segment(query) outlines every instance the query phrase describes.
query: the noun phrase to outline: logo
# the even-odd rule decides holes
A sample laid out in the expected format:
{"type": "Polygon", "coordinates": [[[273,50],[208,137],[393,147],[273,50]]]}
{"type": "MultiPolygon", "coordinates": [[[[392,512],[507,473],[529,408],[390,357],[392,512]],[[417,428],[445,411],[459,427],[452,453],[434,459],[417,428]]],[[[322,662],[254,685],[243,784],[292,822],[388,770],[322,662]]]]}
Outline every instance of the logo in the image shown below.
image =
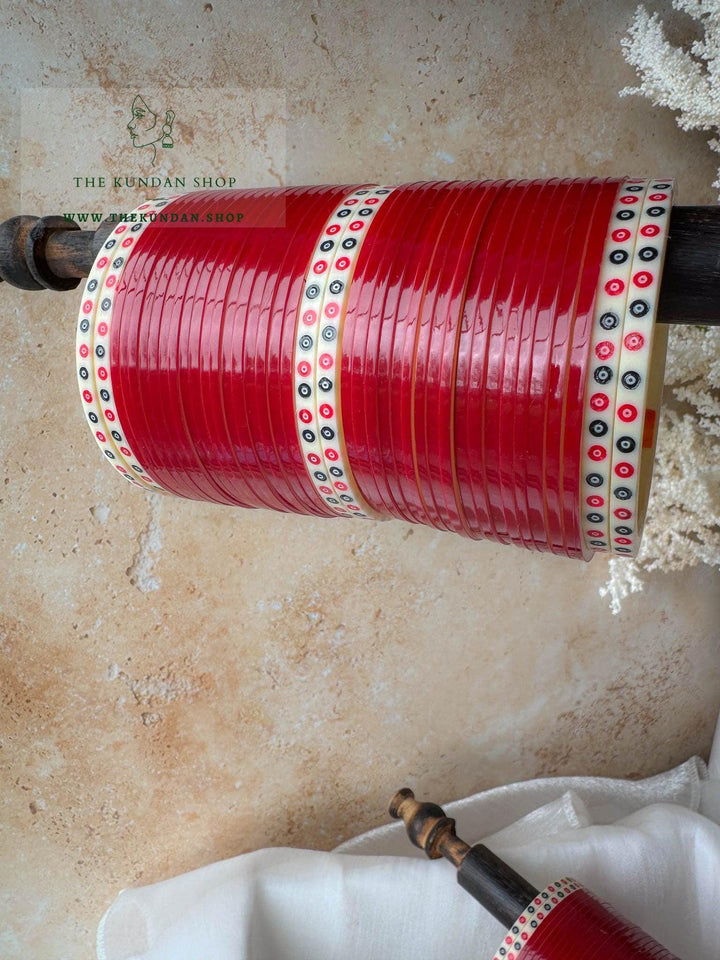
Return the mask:
{"type": "Polygon", "coordinates": [[[175,145],[172,136],[172,129],[175,118],[175,112],[169,109],[165,111],[165,120],[161,124],[158,114],[153,111],[139,93],[134,99],[131,106],[131,119],[127,126],[134,147],[139,149],[148,148],[152,149],[151,165],[155,165],[158,142],[163,149],[171,149],[175,145]]]}

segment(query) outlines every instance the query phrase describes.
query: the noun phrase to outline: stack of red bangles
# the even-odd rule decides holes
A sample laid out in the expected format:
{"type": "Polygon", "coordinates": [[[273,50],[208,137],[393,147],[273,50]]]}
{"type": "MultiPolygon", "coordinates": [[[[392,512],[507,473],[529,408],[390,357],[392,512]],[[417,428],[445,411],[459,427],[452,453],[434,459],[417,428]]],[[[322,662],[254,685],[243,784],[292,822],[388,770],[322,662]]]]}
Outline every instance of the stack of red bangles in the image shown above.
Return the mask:
{"type": "Polygon", "coordinates": [[[399,518],[454,532],[588,560],[596,550],[631,555],[637,552],[650,484],[667,337],[655,318],[672,195],[671,180],[554,179],[531,181],[422,182],[398,186],[330,186],[202,192],[145,203],[115,227],[96,260],[82,296],[77,344],[78,374],[84,408],[102,452],[128,481],[183,497],[320,516],[399,518]]]}

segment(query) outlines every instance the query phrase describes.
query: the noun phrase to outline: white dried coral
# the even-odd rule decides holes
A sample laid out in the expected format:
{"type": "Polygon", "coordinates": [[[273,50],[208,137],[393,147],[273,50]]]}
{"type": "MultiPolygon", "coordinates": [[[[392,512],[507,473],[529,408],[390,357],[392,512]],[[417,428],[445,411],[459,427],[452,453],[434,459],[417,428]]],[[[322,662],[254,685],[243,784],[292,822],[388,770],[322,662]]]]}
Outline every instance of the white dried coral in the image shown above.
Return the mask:
{"type": "MultiPolygon", "coordinates": [[[[638,72],[641,82],[639,86],[626,88],[620,91],[620,96],[639,94],[646,96],[657,106],[665,106],[677,112],[676,120],[682,130],[718,131],[720,127],[720,0],[672,0],[672,7],[696,20],[703,29],[703,37],[693,42],[687,50],[673,45],[666,38],[664,24],[657,13],[650,14],[643,6],[637,9],[628,36],[621,41],[625,58],[638,72]]],[[[710,148],[720,153],[720,140],[717,135],[708,141],[710,148]]],[[[720,190],[720,169],[718,179],[713,185],[720,190]]]]}
{"type": "Polygon", "coordinates": [[[643,588],[643,574],[655,570],[670,572],[700,563],[720,568],[720,328],[681,327],[671,330],[663,407],[661,411],[653,484],[641,549],[635,560],[613,559],[609,561],[610,578],[600,594],[609,598],[612,612],[619,613],[623,599],[643,588]]]}
{"type": "MultiPolygon", "coordinates": [[[[643,574],[652,570],[672,571],[702,563],[720,568],[720,328],[678,327],[671,331],[653,485],[641,550],[636,560],[613,559],[609,561],[610,578],[600,594],[609,598],[612,612],[619,613],[623,599],[643,588],[643,574]]],[[[677,122],[683,130],[720,130],[720,0],[672,0],[673,8],[692,17],[703,29],[703,38],[693,42],[687,50],[669,43],[660,17],[639,6],[628,35],[622,42],[625,59],[638,70],[641,85],[621,91],[621,95],[641,94],[650,98],[654,104],[678,111],[677,122]]],[[[708,141],[711,149],[720,153],[720,140],[717,135],[708,141]]],[[[714,186],[720,189],[720,170],[714,186]]]]}

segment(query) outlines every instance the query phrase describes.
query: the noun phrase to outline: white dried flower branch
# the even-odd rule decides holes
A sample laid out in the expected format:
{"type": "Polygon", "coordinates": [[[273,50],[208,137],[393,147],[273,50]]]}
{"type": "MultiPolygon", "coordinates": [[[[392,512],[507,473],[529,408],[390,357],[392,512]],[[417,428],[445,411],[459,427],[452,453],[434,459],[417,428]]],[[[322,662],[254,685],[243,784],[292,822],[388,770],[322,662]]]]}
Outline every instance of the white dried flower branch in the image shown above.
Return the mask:
{"type": "MultiPolygon", "coordinates": [[[[672,0],[672,7],[698,21],[704,32],[703,38],[693,42],[688,50],[673,46],[666,38],[664,25],[657,13],[650,14],[643,6],[637,9],[628,36],[621,41],[625,58],[638,72],[641,82],[639,86],[626,88],[620,91],[620,96],[639,94],[648,97],[655,105],[668,107],[677,112],[676,121],[682,130],[716,131],[716,135],[707,142],[712,149],[720,154],[720,140],[717,135],[720,125],[720,0],[672,0]]],[[[713,186],[720,189],[720,170],[713,186]]]]}
{"type": "Polygon", "coordinates": [[[609,580],[599,593],[609,598],[612,611],[618,613],[625,598],[643,588],[644,574],[654,570],[668,572],[703,563],[720,568],[720,328],[678,327],[671,329],[663,406],[661,410],[653,484],[641,549],[635,560],[613,559],[609,561],[609,580]]]}
{"type": "MultiPolygon", "coordinates": [[[[642,545],[636,560],[610,559],[608,581],[599,593],[609,598],[613,613],[619,613],[624,599],[643,588],[644,574],[656,570],[668,572],[703,563],[720,569],[720,327],[677,327],[671,330],[653,484],[642,545]]],[[[622,40],[624,57],[639,72],[640,86],[624,89],[619,95],[642,94],[654,103],[677,111],[677,124],[684,130],[711,130],[717,134],[707,142],[715,152],[720,151],[720,0],[673,0],[672,7],[696,20],[703,30],[703,38],[692,43],[688,50],[670,44],[660,17],[639,6],[627,37],[622,40]]],[[[714,186],[720,189],[720,170],[714,186]]]]}

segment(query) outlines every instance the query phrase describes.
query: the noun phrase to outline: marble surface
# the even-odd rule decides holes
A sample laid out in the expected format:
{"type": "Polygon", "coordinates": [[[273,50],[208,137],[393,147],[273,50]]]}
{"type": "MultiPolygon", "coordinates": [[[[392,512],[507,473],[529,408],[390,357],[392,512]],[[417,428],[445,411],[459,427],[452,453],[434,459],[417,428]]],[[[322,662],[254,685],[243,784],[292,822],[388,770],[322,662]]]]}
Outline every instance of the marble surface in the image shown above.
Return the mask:
{"type": "MultiPolygon", "coordinates": [[[[615,618],[597,592],[608,574],[603,558],[584,565],[393,522],[358,526],[147,497],[123,484],[103,462],[81,415],[72,364],[77,294],[23,293],[2,285],[0,291],[0,446],[2,453],[0,584],[0,957],[75,960],[90,957],[97,919],[118,891],[269,844],[327,848],[386,819],[386,801],[400,785],[443,802],[501,782],[546,774],[644,775],[707,751],[720,699],[718,579],[706,567],[671,576],[655,575],[615,618]]],[[[67,178],[91,156],[107,170],[119,164],[121,115],[98,127],[92,104],[119,91],[170,90],[177,115],[175,165],[182,164],[182,145],[196,141],[194,161],[203,169],[238,171],[248,184],[547,175],[675,175],[685,204],[713,202],[714,163],[701,135],[680,133],[670,113],[616,93],[634,78],[619,52],[635,3],[445,1],[380,4],[170,2],[114,4],[36,0],[20,5],[3,0],[0,45],[0,215],[59,212],[74,198],[67,178]],[[55,96],[67,115],[45,131],[33,123],[55,96]],[[252,115],[253,89],[276,97],[264,120],[252,115]]],[[[142,191],[103,195],[103,202],[134,206],[142,191]]]]}

